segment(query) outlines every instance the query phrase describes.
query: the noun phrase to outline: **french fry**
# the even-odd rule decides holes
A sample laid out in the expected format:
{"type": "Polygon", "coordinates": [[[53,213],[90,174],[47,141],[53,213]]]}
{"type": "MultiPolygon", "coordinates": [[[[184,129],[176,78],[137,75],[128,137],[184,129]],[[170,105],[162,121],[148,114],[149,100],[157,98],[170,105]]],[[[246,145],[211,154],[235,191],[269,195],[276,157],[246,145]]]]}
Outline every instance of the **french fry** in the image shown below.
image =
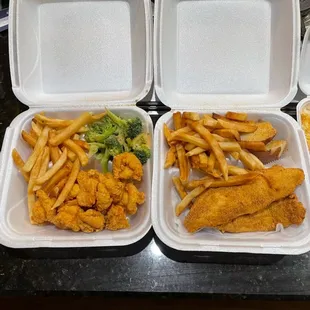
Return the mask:
{"type": "Polygon", "coordinates": [[[230,154],[235,160],[239,160],[240,159],[240,155],[239,152],[230,152],[230,154]]]}
{"type": "Polygon", "coordinates": [[[208,163],[208,157],[205,152],[201,153],[199,155],[200,164],[200,167],[207,167],[208,163]]]}
{"type": "Polygon", "coordinates": [[[80,163],[79,159],[76,159],[74,163],[70,174],[66,184],[65,185],[57,199],[52,208],[53,209],[57,208],[58,207],[63,203],[70,192],[77,178],[80,168],[80,163]]]}
{"type": "Polygon", "coordinates": [[[187,181],[189,176],[190,170],[188,159],[185,155],[185,151],[182,145],[181,144],[177,144],[176,147],[177,154],[179,162],[180,175],[180,179],[182,183],[188,182],[187,181]]]}
{"type": "Polygon", "coordinates": [[[251,133],[256,131],[257,127],[257,125],[246,123],[237,122],[229,120],[218,119],[218,123],[225,129],[233,129],[243,133],[251,133]]]}
{"type": "MultiPolygon", "coordinates": [[[[50,160],[50,156],[49,147],[47,146],[45,146],[42,157],[41,165],[40,170],[38,176],[38,178],[44,175],[48,169],[49,164],[50,160]]],[[[36,191],[40,189],[42,187],[39,185],[35,185],[33,189],[33,191],[36,191]]]]}
{"type": "Polygon", "coordinates": [[[179,168],[179,162],[177,158],[176,159],[174,165],[174,167],[179,168]]]}
{"type": "Polygon", "coordinates": [[[202,185],[201,185],[193,190],[185,196],[185,198],[177,205],[176,210],[176,216],[180,216],[186,209],[190,204],[192,200],[201,195],[212,182],[213,181],[207,181],[202,185]]]}
{"type": "Polygon", "coordinates": [[[177,191],[181,199],[184,199],[187,194],[183,185],[179,178],[180,177],[172,177],[172,180],[177,191]]]}
{"type": "Polygon", "coordinates": [[[172,139],[170,130],[166,124],[165,125],[164,123],[163,128],[164,135],[169,146],[171,145],[171,141],[172,139]]]}
{"type": "Polygon", "coordinates": [[[196,155],[200,155],[198,154],[202,153],[206,151],[204,149],[199,147],[196,147],[190,151],[186,153],[187,158],[188,157],[196,155]]]}
{"type": "Polygon", "coordinates": [[[200,160],[198,155],[194,155],[190,157],[189,157],[191,164],[192,168],[195,169],[199,169],[200,167],[200,160]]]}
{"type": "Polygon", "coordinates": [[[229,120],[227,118],[221,115],[216,113],[212,113],[212,115],[213,119],[217,120],[221,119],[222,120],[229,120]]]}
{"type": "Polygon", "coordinates": [[[38,121],[38,123],[42,124],[43,126],[47,126],[51,128],[64,128],[70,126],[73,122],[73,120],[66,120],[56,119],[50,118],[40,114],[36,114],[34,117],[34,119],[38,121]]]}
{"type": "Polygon", "coordinates": [[[195,145],[190,143],[186,143],[184,147],[186,151],[190,151],[194,149],[195,148],[197,147],[195,145]]]}
{"type": "Polygon", "coordinates": [[[222,150],[226,152],[240,152],[241,150],[241,148],[238,142],[219,142],[219,145],[222,150]]]}
{"type": "Polygon", "coordinates": [[[72,163],[68,161],[67,161],[66,165],[53,176],[42,188],[48,195],[51,191],[56,185],[59,182],[64,178],[70,174],[72,167],[72,163]]]}
{"type": "Polygon", "coordinates": [[[65,148],[59,159],[52,167],[52,168],[45,172],[44,175],[38,178],[37,177],[36,183],[37,185],[41,185],[43,184],[53,177],[63,166],[67,160],[67,149],[65,148]]]}
{"type": "Polygon", "coordinates": [[[33,148],[35,147],[37,140],[37,138],[35,138],[24,130],[23,129],[21,134],[23,139],[27,144],[33,148]]]}
{"type": "Polygon", "coordinates": [[[107,113],[106,111],[104,112],[92,115],[92,119],[94,121],[92,122],[97,121],[103,118],[107,113]]]}
{"type": "Polygon", "coordinates": [[[42,131],[41,127],[37,125],[34,121],[32,121],[31,126],[37,137],[38,137],[40,136],[42,131]]]}
{"type": "Polygon", "coordinates": [[[35,203],[36,197],[35,199],[35,195],[33,191],[30,193],[28,193],[27,198],[28,212],[30,223],[34,225],[36,223],[33,220],[33,208],[35,203]]]}
{"type": "Polygon", "coordinates": [[[266,151],[266,146],[263,142],[257,141],[240,141],[238,142],[241,147],[241,148],[253,151],[262,152],[266,151]]]}
{"type": "Polygon", "coordinates": [[[85,112],[79,117],[72,122],[72,124],[65,128],[58,134],[50,139],[49,143],[53,146],[57,146],[62,143],[76,133],[81,127],[86,125],[92,122],[93,120],[92,116],[89,112],[85,112]]]}
{"type": "MultiPolygon", "coordinates": [[[[77,156],[74,152],[69,149],[68,150],[68,157],[71,162],[74,162],[76,160],[77,156]]],[[[64,150],[65,146],[63,146],[62,148],[62,152],[64,150]]]]}
{"type": "Polygon", "coordinates": [[[272,125],[270,122],[258,122],[254,124],[257,128],[256,132],[244,134],[241,135],[241,140],[244,141],[258,141],[266,143],[268,143],[274,138],[277,133],[277,131],[272,125]]]}
{"type": "Polygon", "coordinates": [[[207,171],[211,173],[213,172],[215,166],[216,158],[213,152],[211,152],[209,158],[207,167],[207,171]]]}
{"type": "Polygon", "coordinates": [[[12,157],[15,164],[18,169],[22,174],[26,182],[28,183],[29,181],[30,176],[29,173],[24,172],[22,168],[23,168],[24,164],[24,162],[17,150],[14,148],[12,152],[12,157]]]}
{"type": "Polygon", "coordinates": [[[54,165],[59,159],[60,157],[60,151],[58,146],[56,147],[52,147],[54,146],[49,145],[50,153],[51,160],[54,165]]]}
{"type": "Polygon", "coordinates": [[[203,125],[210,128],[216,128],[218,124],[217,120],[216,120],[207,114],[204,114],[203,117],[203,125]]]}
{"type": "Polygon", "coordinates": [[[185,119],[196,121],[199,121],[200,119],[199,113],[191,112],[183,112],[183,115],[185,119]]]}
{"type": "Polygon", "coordinates": [[[72,140],[80,140],[80,138],[79,134],[75,134],[72,136],[72,140]]]}
{"type": "Polygon", "coordinates": [[[240,155],[240,159],[244,166],[246,168],[253,171],[257,169],[257,163],[251,155],[250,153],[244,150],[241,150],[240,155]]]}
{"type": "Polygon", "coordinates": [[[42,131],[42,132],[38,140],[32,153],[27,160],[23,168],[23,171],[26,172],[30,172],[34,165],[38,157],[41,153],[46,144],[48,139],[49,127],[46,126],[42,131]]]}
{"type": "Polygon", "coordinates": [[[227,180],[228,178],[228,167],[226,159],[224,154],[219,144],[214,138],[208,129],[207,129],[203,126],[197,123],[195,123],[191,125],[194,130],[199,133],[211,148],[220,165],[220,169],[223,174],[224,179],[227,180]]]}
{"type": "Polygon", "coordinates": [[[43,152],[41,152],[36,161],[31,171],[28,186],[28,194],[30,194],[35,191],[33,189],[36,183],[37,178],[39,174],[41,166],[43,156],[43,152]]]}
{"type": "Polygon", "coordinates": [[[31,127],[29,134],[35,139],[39,138],[38,137],[32,128],[31,127]]]}
{"type": "Polygon", "coordinates": [[[168,151],[166,155],[166,158],[164,166],[165,169],[169,168],[174,165],[174,164],[176,160],[176,150],[175,146],[171,146],[168,151]]]}
{"type": "Polygon", "coordinates": [[[206,181],[214,181],[215,179],[211,176],[207,175],[209,176],[204,177],[200,179],[194,180],[191,181],[186,184],[186,188],[189,190],[192,190],[206,183],[206,181]]]}
{"type": "Polygon", "coordinates": [[[78,206],[78,202],[77,199],[72,199],[74,200],[69,200],[65,202],[65,205],[70,206],[76,206],[74,205],[78,206]]]}
{"type": "Polygon", "coordinates": [[[249,153],[251,157],[252,157],[256,164],[256,169],[254,170],[260,170],[265,168],[263,163],[253,154],[251,153],[249,153]]]}
{"type": "Polygon", "coordinates": [[[207,183],[208,184],[210,188],[227,187],[243,185],[257,177],[260,174],[258,173],[252,172],[246,174],[234,176],[229,177],[228,180],[218,180],[212,181],[210,185],[207,183]]]}
{"type": "Polygon", "coordinates": [[[226,138],[225,138],[221,136],[214,133],[212,133],[212,135],[215,139],[216,141],[221,142],[230,142],[233,140],[226,138]]]}
{"type": "Polygon", "coordinates": [[[240,135],[238,131],[234,129],[217,129],[213,131],[213,134],[216,134],[224,138],[228,138],[238,140],[236,141],[240,141],[240,135]]]}
{"type": "Polygon", "coordinates": [[[184,127],[179,129],[173,132],[171,132],[171,134],[169,138],[170,138],[170,142],[172,140],[180,134],[185,133],[189,134],[193,131],[192,130],[190,127],[186,126],[184,127]]]}
{"type": "Polygon", "coordinates": [[[210,148],[209,145],[204,139],[193,136],[187,134],[181,133],[174,137],[174,140],[176,140],[190,143],[197,147],[197,146],[202,148],[206,150],[207,150],[210,148]]]}
{"type": "Polygon", "coordinates": [[[88,160],[89,160],[87,155],[81,147],[76,144],[73,140],[69,139],[68,139],[64,141],[63,144],[76,154],[80,161],[82,166],[86,166],[88,164],[88,160]]]}
{"type": "Polygon", "coordinates": [[[182,128],[183,127],[182,124],[182,114],[180,112],[176,112],[173,114],[174,126],[175,130],[178,130],[182,128]]]}
{"type": "Polygon", "coordinates": [[[51,191],[50,193],[50,197],[52,197],[57,198],[59,194],[67,182],[68,178],[65,178],[63,179],[59,182],[58,183],[51,191]]]}
{"type": "Polygon", "coordinates": [[[229,165],[228,168],[228,172],[230,176],[240,175],[247,174],[248,172],[248,171],[242,168],[235,166],[229,165]]]}
{"type": "Polygon", "coordinates": [[[86,141],[80,140],[73,140],[74,142],[75,143],[83,149],[88,151],[90,147],[88,143],[86,141]]]}
{"type": "Polygon", "coordinates": [[[226,118],[237,121],[246,121],[247,119],[247,113],[233,112],[227,112],[225,116],[226,118]]]}

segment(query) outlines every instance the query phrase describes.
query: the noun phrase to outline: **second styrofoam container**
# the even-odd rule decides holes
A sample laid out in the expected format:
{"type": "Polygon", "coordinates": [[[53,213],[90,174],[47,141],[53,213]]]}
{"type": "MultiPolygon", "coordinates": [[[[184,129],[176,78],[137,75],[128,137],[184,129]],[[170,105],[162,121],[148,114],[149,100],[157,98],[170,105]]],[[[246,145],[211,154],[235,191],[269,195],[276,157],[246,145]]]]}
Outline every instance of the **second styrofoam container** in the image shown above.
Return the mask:
{"type": "MultiPolygon", "coordinates": [[[[29,110],[16,117],[6,131],[1,154],[0,171],[0,243],[12,248],[46,247],[81,247],[104,246],[125,246],[134,243],[143,238],[151,226],[150,212],[152,165],[152,159],[144,167],[144,175],[141,188],[145,193],[146,201],[137,214],[131,218],[131,228],[115,232],[103,231],[93,234],[77,233],[57,229],[51,225],[41,226],[32,226],[28,220],[27,202],[27,186],[14,164],[11,157],[12,148],[16,148],[24,159],[29,155],[30,150],[20,136],[21,129],[29,130],[33,114],[43,111],[49,116],[58,118],[73,119],[85,111],[97,113],[102,112],[105,107],[124,117],[140,116],[144,123],[144,128],[152,137],[153,131],[152,121],[148,114],[134,105],[149,92],[153,78],[152,53],[152,20],[150,0],[133,0],[115,1],[101,0],[95,1],[67,0],[11,0],[10,5],[9,43],[10,51],[10,65],[13,90],[18,99],[29,106],[29,110]]],[[[94,167],[94,162],[89,168],[94,167]]]]}
{"type": "Polygon", "coordinates": [[[154,172],[153,177],[152,220],[155,232],[164,243],[177,250],[261,253],[268,254],[300,254],[310,250],[310,214],[308,153],[304,136],[299,124],[289,116],[281,112],[280,108],[288,104],[294,97],[297,91],[297,82],[299,62],[299,37],[300,33],[299,0],[244,1],[234,0],[164,1],[158,0],[155,6],[155,31],[154,48],[155,88],[158,96],[164,103],[172,108],[172,112],[161,117],[156,125],[154,136],[154,172]],[[184,228],[181,220],[176,217],[174,211],[179,199],[173,187],[171,177],[178,173],[176,169],[164,170],[165,153],[168,149],[162,130],[164,122],[172,127],[172,114],[178,110],[196,111],[202,114],[216,112],[223,114],[228,110],[246,111],[250,119],[257,120],[262,119],[271,122],[278,132],[275,139],[287,139],[288,149],[285,156],[293,166],[302,168],[306,175],[306,181],[295,192],[308,211],[304,223],[299,227],[290,227],[283,232],[235,234],[225,234],[212,230],[205,230],[190,235],[184,228]]]}

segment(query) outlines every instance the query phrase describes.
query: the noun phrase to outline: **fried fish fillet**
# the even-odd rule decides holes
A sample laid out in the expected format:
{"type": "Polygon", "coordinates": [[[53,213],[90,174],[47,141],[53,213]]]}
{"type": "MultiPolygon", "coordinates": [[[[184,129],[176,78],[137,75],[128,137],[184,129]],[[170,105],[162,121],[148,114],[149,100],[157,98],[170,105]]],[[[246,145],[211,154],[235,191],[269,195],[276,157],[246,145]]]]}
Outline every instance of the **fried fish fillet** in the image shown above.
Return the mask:
{"type": "Polygon", "coordinates": [[[218,188],[210,189],[197,198],[185,219],[184,224],[187,230],[192,233],[200,229],[207,227],[216,227],[230,222],[240,216],[257,212],[267,207],[273,202],[288,196],[294,192],[295,188],[303,182],[304,178],[304,174],[303,170],[295,168],[284,168],[280,166],[276,166],[262,171],[262,175],[258,175],[254,180],[244,185],[232,187],[218,188]]]}
{"type": "Polygon", "coordinates": [[[282,224],[284,228],[288,227],[293,224],[300,225],[303,221],[305,217],[306,211],[304,207],[301,202],[299,202],[295,194],[290,196],[272,203],[270,206],[263,210],[253,214],[241,216],[232,221],[227,224],[219,226],[218,229],[223,232],[238,233],[246,232],[267,231],[275,231],[277,224],[282,224]]]}

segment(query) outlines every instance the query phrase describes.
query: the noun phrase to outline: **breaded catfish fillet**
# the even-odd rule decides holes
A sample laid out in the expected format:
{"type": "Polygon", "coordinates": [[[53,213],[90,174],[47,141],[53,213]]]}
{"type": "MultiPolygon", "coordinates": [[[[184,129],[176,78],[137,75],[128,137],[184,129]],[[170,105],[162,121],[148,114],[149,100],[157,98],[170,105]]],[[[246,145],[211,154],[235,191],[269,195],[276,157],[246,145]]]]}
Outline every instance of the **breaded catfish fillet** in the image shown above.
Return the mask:
{"type": "Polygon", "coordinates": [[[260,175],[250,182],[244,185],[232,187],[218,188],[210,189],[197,198],[185,219],[184,224],[186,228],[190,233],[206,227],[216,227],[227,223],[240,216],[257,212],[266,208],[273,202],[288,196],[294,192],[296,187],[302,183],[304,179],[304,173],[301,169],[291,168],[284,168],[280,166],[276,166],[262,171],[262,175],[260,175]]]}
{"type": "Polygon", "coordinates": [[[305,217],[306,211],[301,202],[299,202],[295,194],[290,196],[272,203],[270,206],[265,209],[253,214],[241,216],[232,221],[227,224],[222,225],[217,228],[223,232],[240,233],[245,232],[268,231],[275,231],[277,224],[282,224],[284,228],[288,227],[293,224],[300,225],[303,221],[305,217]]]}

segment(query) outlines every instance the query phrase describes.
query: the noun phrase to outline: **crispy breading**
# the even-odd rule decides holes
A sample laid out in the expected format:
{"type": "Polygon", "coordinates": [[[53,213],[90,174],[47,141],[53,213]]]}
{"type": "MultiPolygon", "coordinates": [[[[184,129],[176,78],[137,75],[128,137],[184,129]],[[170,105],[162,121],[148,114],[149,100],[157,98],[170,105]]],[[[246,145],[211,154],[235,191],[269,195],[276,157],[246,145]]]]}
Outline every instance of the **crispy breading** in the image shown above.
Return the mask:
{"type": "Polygon", "coordinates": [[[77,177],[77,181],[80,188],[80,192],[78,193],[77,198],[79,206],[86,207],[91,207],[95,204],[96,200],[96,193],[98,182],[99,181],[95,178],[90,177],[88,173],[84,171],[80,171],[77,177]]]}
{"type": "Polygon", "coordinates": [[[125,152],[114,157],[113,162],[113,175],[116,179],[141,181],[143,174],[143,167],[139,159],[132,153],[125,152]]]}
{"type": "Polygon", "coordinates": [[[270,206],[263,210],[253,214],[241,216],[235,219],[227,224],[219,226],[218,229],[224,232],[239,233],[244,232],[267,231],[274,231],[278,224],[282,224],[284,228],[288,227],[293,224],[300,225],[303,221],[305,217],[306,211],[301,202],[299,202],[295,194],[272,203],[270,206]]]}
{"type": "Polygon", "coordinates": [[[96,195],[96,209],[101,212],[103,212],[107,210],[111,205],[113,201],[113,200],[111,197],[109,192],[106,187],[103,183],[98,183],[98,185],[96,195]]]}
{"type": "Polygon", "coordinates": [[[100,174],[99,177],[99,182],[105,185],[110,195],[113,200],[113,203],[116,204],[120,202],[122,198],[125,188],[125,183],[123,183],[120,181],[115,179],[111,173],[107,173],[105,174],[100,174]]]}
{"type": "Polygon", "coordinates": [[[304,173],[301,169],[289,168],[284,168],[280,166],[276,166],[262,171],[262,175],[260,175],[250,182],[244,185],[232,187],[216,188],[210,189],[197,198],[185,219],[184,224],[186,228],[189,232],[194,232],[205,227],[216,227],[227,223],[240,216],[247,214],[252,214],[261,210],[267,207],[273,202],[283,198],[293,193],[296,187],[302,183],[304,179],[304,173]]]}
{"type": "Polygon", "coordinates": [[[125,205],[126,212],[130,215],[136,214],[137,210],[137,206],[143,204],[145,200],[145,196],[143,192],[139,192],[135,185],[133,183],[129,183],[126,185],[126,189],[128,194],[128,201],[127,205],[125,205]]]}
{"type": "Polygon", "coordinates": [[[112,205],[112,206],[109,210],[106,217],[106,229],[111,230],[113,231],[123,229],[131,227],[127,218],[124,210],[122,206],[116,205],[112,205]]]}

